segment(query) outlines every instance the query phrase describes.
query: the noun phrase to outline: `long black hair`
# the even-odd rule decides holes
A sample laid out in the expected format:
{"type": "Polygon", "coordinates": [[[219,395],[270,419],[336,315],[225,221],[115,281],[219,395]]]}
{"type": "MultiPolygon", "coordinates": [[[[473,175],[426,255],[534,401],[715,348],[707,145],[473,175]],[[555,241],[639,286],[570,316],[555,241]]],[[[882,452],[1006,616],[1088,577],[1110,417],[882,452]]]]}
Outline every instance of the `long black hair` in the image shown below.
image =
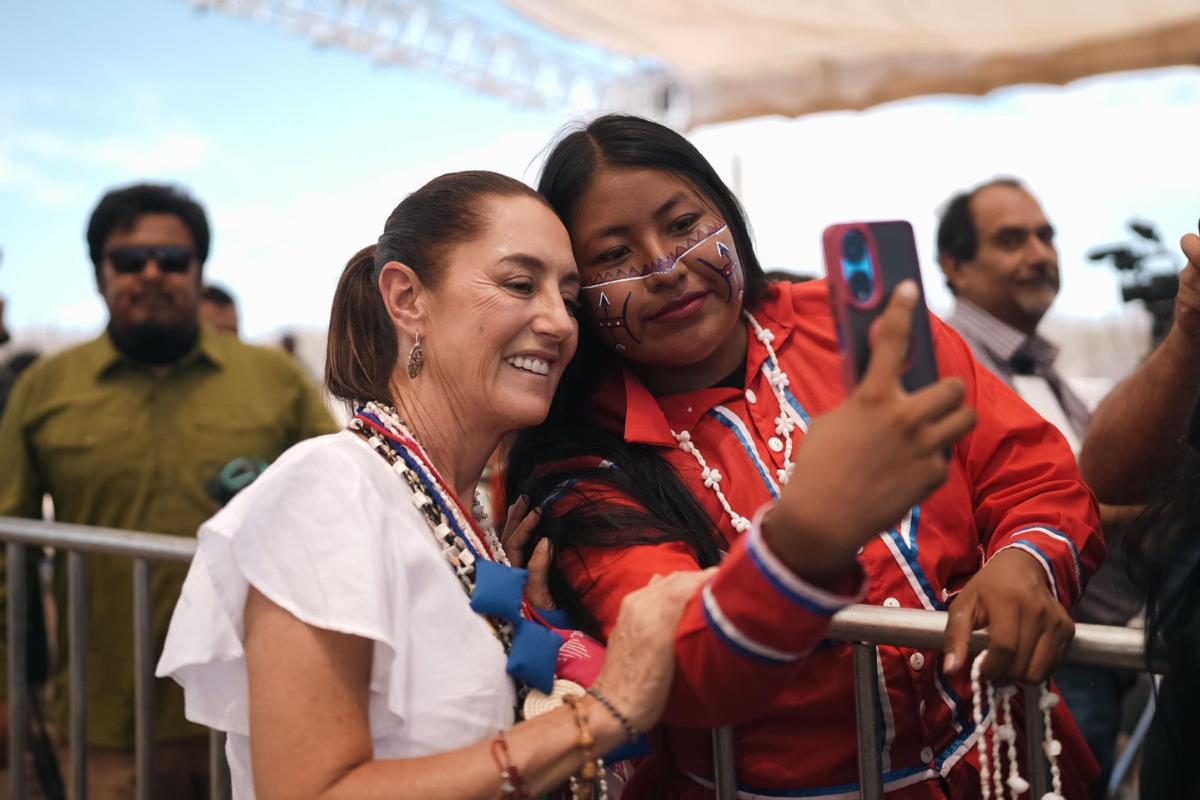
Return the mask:
{"type": "MultiPolygon", "coordinates": [[[[526,494],[535,505],[568,493],[574,496],[553,502],[544,514],[538,532],[553,542],[559,561],[580,556],[572,550],[583,547],[623,547],[679,541],[690,547],[701,567],[715,566],[729,543],[657,447],[625,442],[622,430],[612,430],[594,421],[589,410],[602,377],[620,368],[617,359],[583,323],[576,355],[565,371],[546,422],[518,434],[508,460],[506,490],[509,497],[526,494]]],[[[757,307],[770,284],[755,254],[749,228],[738,200],[699,151],[680,134],[649,120],[627,115],[606,115],[566,135],[553,147],[543,166],[538,188],[570,231],[581,198],[602,168],[644,168],[670,173],[690,183],[729,225],[744,272],[746,307],[757,307]]],[[[572,613],[575,623],[596,634],[596,621],[582,602],[589,586],[577,592],[555,570],[550,577],[550,589],[560,607],[572,613]]]]}
{"type": "Polygon", "coordinates": [[[1159,710],[1147,741],[1143,769],[1143,791],[1147,797],[1200,797],[1200,777],[1190,759],[1200,749],[1200,736],[1195,727],[1195,719],[1200,713],[1200,686],[1194,678],[1200,671],[1200,455],[1189,449],[1182,454],[1176,470],[1157,479],[1158,495],[1132,524],[1123,545],[1127,571],[1146,596],[1146,647],[1148,664],[1156,653],[1165,656],[1168,671],[1162,682],[1159,710]]]}

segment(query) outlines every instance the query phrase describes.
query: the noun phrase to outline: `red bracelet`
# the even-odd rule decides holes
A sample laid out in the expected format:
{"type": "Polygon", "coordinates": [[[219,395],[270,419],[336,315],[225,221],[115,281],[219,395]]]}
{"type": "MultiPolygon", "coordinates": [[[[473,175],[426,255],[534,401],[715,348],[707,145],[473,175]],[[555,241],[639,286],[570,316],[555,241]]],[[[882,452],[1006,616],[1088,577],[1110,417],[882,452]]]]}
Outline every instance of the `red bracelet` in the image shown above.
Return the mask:
{"type": "Polygon", "coordinates": [[[529,800],[529,796],[525,788],[519,771],[512,761],[504,732],[502,730],[491,743],[491,750],[493,758],[500,771],[502,781],[500,789],[502,798],[515,798],[515,800],[529,800]]]}

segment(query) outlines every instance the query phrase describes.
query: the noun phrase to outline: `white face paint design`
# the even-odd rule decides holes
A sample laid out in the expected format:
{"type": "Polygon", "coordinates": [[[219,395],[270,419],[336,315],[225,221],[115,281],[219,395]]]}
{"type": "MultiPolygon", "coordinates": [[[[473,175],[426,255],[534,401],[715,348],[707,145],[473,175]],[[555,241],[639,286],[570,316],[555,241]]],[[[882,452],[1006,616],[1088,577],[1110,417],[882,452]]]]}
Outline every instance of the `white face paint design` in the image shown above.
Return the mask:
{"type": "Polygon", "coordinates": [[[583,275],[582,292],[587,301],[594,324],[611,337],[612,345],[622,353],[628,348],[618,341],[618,333],[627,336],[635,345],[642,342],[637,313],[631,313],[647,306],[649,290],[645,283],[648,278],[673,273],[682,262],[688,269],[707,276],[705,282],[713,285],[715,298],[725,303],[740,303],[744,290],[744,274],[727,224],[720,223],[697,228],[684,244],[678,246],[675,254],[658,258],[640,268],[626,269],[619,267],[583,275]]]}

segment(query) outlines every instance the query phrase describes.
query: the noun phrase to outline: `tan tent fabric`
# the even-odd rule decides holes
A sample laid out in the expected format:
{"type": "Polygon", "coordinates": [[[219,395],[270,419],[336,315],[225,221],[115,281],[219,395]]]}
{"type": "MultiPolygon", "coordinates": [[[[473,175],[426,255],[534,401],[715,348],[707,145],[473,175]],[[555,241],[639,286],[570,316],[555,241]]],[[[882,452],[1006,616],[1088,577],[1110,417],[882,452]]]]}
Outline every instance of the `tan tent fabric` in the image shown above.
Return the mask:
{"type": "Polygon", "coordinates": [[[693,125],[771,114],[797,115],[822,110],[862,108],[890,100],[932,93],[981,94],[1001,86],[1019,83],[1064,83],[1090,74],[1200,62],[1200,0],[506,0],[512,8],[552,31],[625,54],[662,60],[679,82],[688,104],[684,121],[693,125]]]}

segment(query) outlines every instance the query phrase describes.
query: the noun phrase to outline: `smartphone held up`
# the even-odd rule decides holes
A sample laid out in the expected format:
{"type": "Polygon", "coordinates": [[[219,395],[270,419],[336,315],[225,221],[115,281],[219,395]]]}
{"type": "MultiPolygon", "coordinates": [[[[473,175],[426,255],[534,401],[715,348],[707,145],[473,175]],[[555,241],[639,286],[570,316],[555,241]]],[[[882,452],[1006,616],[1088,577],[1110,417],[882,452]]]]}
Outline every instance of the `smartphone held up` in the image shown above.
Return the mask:
{"type": "MultiPolygon", "coordinates": [[[[823,247],[832,306],[847,389],[851,389],[862,379],[870,358],[875,323],[886,307],[893,291],[901,283],[909,279],[921,288],[921,276],[912,226],[904,221],[842,223],[830,226],[823,232],[823,247]]],[[[927,308],[922,291],[914,309],[910,339],[901,381],[905,391],[912,392],[938,381],[938,372],[927,308]]]]}

